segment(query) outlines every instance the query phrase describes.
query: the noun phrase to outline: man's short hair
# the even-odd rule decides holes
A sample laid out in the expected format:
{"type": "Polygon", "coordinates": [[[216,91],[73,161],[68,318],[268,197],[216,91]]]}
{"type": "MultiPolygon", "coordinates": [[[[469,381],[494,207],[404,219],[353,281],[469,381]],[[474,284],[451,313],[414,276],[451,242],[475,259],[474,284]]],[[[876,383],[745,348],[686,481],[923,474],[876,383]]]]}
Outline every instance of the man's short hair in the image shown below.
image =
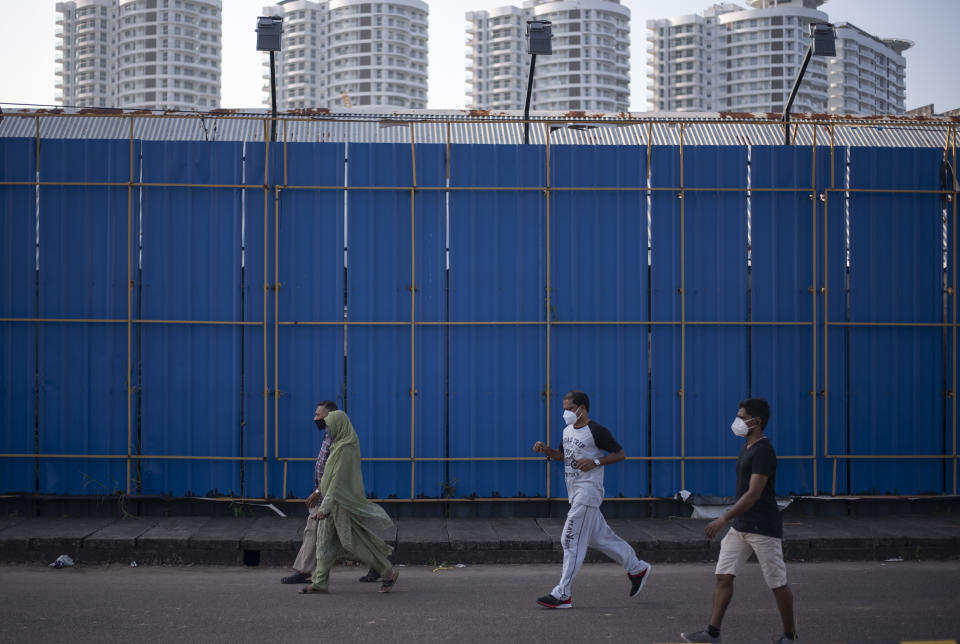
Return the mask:
{"type": "Polygon", "coordinates": [[[760,419],[761,423],[761,429],[765,429],[768,423],[771,413],[769,404],[764,398],[750,398],[740,402],[738,407],[744,409],[751,417],[760,419]]]}
{"type": "Polygon", "coordinates": [[[325,400],[317,403],[317,407],[323,406],[329,411],[334,411],[338,410],[338,405],[334,402],[329,400],[325,400]]]}
{"type": "Polygon", "coordinates": [[[577,390],[572,390],[563,396],[563,400],[569,400],[578,407],[583,406],[585,410],[589,412],[590,407],[590,403],[588,395],[585,392],[577,390]]]}

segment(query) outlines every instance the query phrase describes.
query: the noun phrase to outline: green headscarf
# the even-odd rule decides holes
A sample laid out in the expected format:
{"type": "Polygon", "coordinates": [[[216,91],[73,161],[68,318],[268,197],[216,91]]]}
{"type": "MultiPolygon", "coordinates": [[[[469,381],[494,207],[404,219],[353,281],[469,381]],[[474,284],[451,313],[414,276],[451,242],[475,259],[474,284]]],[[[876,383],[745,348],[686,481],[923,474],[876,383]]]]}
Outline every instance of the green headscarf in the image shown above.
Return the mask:
{"type": "Polygon", "coordinates": [[[389,528],[394,524],[383,509],[366,498],[361,469],[361,457],[358,437],[346,413],[340,410],[331,412],[324,418],[331,438],[331,448],[319,489],[324,498],[318,510],[328,516],[326,522],[332,521],[342,545],[349,550],[356,523],[360,523],[368,531],[379,528],[389,528]]]}

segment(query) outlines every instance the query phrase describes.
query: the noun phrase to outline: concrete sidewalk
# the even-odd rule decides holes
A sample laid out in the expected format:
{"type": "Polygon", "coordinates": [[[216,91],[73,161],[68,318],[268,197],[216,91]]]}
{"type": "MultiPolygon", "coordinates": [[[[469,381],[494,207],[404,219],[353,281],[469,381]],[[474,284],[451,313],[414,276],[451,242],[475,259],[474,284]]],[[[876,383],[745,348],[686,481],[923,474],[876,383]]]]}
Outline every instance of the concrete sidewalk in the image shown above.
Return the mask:
{"type": "MultiPolygon", "coordinates": [[[[297,552],[305,518],[283,518],[275,516],[233,518],[189,517],[141,517],[122,519],[86,518],[0,518],[0,562],[51,562],[60,554],[68,554],[79,564],[105,563],[242,565],[290,566],[297,552]]],[[[940,515],[920,515],[821,517],[784,517],[784,552],[790,561],[914,559],[960,558],[960,514],[940,515]]],[[[382,537],[395,547],[393,562],[410,564],[471,563],[559,563],[562,559],[560,540],[562,518],[498,518],[480,519],[400,518],[382,537]]],[[[642,559],[652,562],[715,562],[719,548],[719,538],[709,542],[702,532],[707,521],[684,518],[609,519],[614,531],[633,545],[642,559]]],[[[587,560],[608,561],[603,555],[592,550],[587,560]]]]}

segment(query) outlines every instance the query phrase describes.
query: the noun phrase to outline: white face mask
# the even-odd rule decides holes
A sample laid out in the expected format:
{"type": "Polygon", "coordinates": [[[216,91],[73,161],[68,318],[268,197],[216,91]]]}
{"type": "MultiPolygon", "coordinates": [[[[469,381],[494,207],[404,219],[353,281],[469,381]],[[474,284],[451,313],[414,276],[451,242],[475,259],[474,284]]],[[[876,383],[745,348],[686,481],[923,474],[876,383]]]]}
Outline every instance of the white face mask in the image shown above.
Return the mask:
{"type": "Polygon", "coordinates": [[[577,421],[578,417],[575,411],[568,410],[563,411],[563,418],[564,422],[568,425],[573,425],[577,421]]]}
{"type": "Polygon", "coordinates": [[[742,418],[738,417],[734,420],[731,426],[731,430],[736,436],[741,437],[745,437],[749,432],[749,428],[746,423],[742,418]]]}

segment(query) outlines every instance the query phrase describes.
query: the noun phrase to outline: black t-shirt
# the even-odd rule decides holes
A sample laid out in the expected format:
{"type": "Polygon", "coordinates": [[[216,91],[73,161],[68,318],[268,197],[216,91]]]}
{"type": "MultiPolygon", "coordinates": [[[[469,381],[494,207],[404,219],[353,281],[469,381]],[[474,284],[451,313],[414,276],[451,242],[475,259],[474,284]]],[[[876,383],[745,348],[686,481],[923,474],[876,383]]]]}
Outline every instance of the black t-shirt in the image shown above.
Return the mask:
{"type": "Polygon", "coordinates": [[[737,531],[754,533],[778,538],[782,538],[782,521],[775,495],[776,454],[769,440],[764,437],[750,446],[743,446],[736,463],[737,479],[737,496],[738,500],[747,492],[752,474],[766,475],[768,479],[759,498],[753,506],[744,513],[734,519],[733,526],[737,531]]]}

